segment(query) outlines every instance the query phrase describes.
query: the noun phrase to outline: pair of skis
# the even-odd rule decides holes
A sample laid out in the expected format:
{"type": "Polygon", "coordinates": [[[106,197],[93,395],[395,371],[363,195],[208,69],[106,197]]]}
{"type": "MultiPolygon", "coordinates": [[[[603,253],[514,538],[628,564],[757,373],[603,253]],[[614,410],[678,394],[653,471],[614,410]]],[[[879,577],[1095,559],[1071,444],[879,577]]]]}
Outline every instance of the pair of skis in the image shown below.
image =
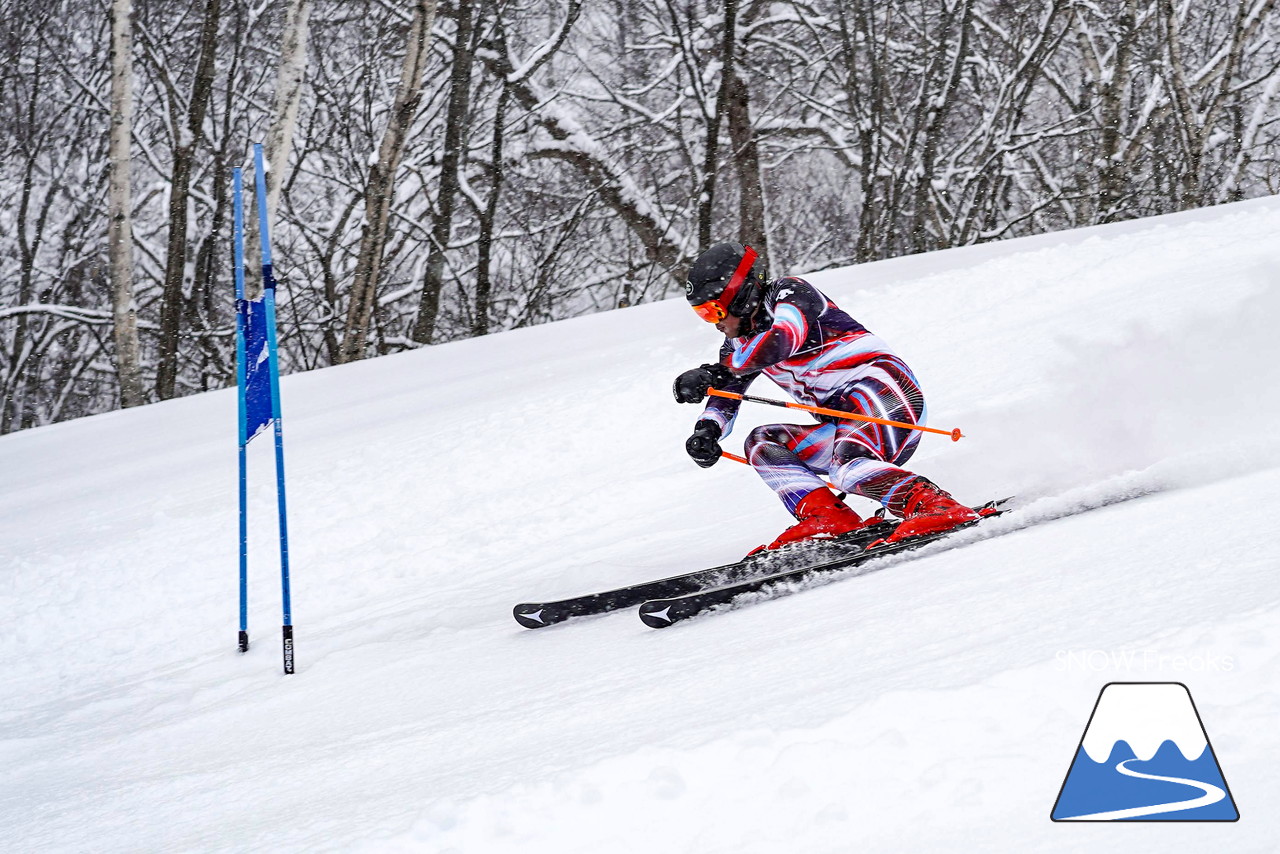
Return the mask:
{"type": "MultiPolygon", "coordinates": [[[[873,547],[868,546],[892,533],[897,523],[884,521],[844,536],[826,541],[811,542],[757,554],[734,563],[568,599],[516,605],[512,612],[519,625],[532,629],[548,627],[576,617],[599,614],[638,606],[640,619],[650,628],[665,628],[733,602],[746,594],[777,592],[780,588],[844,571],[884,557],[916,549],[942,539],[977,522],[946,531],[873,547]]],[[[1007,499],[976,508],[984,518],[999,514],[1007,499]]]]}

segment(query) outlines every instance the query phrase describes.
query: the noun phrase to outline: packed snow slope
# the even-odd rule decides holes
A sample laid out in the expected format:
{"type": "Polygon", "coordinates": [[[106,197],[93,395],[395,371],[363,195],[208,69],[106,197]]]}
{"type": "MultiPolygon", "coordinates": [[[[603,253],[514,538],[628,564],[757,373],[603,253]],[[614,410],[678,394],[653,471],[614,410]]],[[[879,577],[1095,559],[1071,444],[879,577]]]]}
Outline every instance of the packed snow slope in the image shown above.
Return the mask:
{"type": "MultiPolygon", "coordinates": [[[[251,651],[237,655],[236,402],[230,389],[0,437],[0,849],[7,851],[395,851],[416,852],[1273,851],[1280,836],[1280,361],[1280,200],[1269,200],[821,273],[812,278],[917,369],[936,426],[963,428],[968,439],[925,438],[912,466],[969,502],[1016,494],[1015,509],[984,539],[658,633],[625,612],[531,633],[510,618],[514,603],[584,593],[734,559],[788,525],[789,517],[751,470],[727,461],[703,471],[686,458],[682,444],[699,410],[672,402],[671,378],[716,354],[717,336],[677,299],[285,378],[283,387],[298,674],[281,676],[274,481],[269,437],[251,446],[251,651]],[[1243,818],[1236,824],[1056,825],[1048,817],[1102,685],[1132,679],[1187,683],[1243,818]]],[[[754,424],[802,418],[747,406],[728,448],[754,424]]]]}

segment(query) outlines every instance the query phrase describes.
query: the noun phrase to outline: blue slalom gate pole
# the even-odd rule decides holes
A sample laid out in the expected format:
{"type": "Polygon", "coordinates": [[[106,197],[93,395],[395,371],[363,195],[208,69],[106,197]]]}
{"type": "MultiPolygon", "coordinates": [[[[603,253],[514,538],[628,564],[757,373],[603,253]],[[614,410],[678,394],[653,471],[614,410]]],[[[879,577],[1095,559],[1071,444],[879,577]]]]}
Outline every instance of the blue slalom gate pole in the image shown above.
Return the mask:
{"type": "Polygon", "coordinates": [[[282,633],[284,673],[294,674],[294,660],[286,505],[283,441],[279,386],[279,376],[275,313],[275,283],[271,253],[263,151],[261,143],[254,143],[256,189],[262,260],[262,268],[271,396],[271,416],[274,425],[279,523],[281,551],[281,573],[283,618],[282,633]]]}
{"type": "Polygon", "coordinates": [[[239,516],[239,624],[238,647],[241,654],[249,649],[247,618],[247,465],[246,450],[248,439],[247,435],[245,314],[243,232],[242,171],[237,166],[233,171],[233,245],[236,310],[236,355],[238,398],[239,516]]]}

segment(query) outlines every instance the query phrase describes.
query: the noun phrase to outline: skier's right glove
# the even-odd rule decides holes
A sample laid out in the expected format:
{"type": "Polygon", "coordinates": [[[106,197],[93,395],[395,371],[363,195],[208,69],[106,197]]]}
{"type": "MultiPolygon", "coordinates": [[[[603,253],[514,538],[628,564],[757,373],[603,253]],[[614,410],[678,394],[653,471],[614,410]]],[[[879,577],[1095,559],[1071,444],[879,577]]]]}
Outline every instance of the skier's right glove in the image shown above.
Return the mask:
{"type": "Polygon", "coordinates": [[[721,435],[721,429],[715,422],[703,419],[696,424],[693,434],[686,440],[686,451],[698,465],[705,468],[713,465],[720,459],[722,451],[718,441],[721,435]]]}
{"type": "Polygon", "coordinates": [[[704,364],[697,368],[686,371],[677,377],[673,385],[673,392],[678,403],[698,403],[705,399],[710,388],[715,387],[720,388],[733,380],[733,375],[724,364],[704,364]]]}

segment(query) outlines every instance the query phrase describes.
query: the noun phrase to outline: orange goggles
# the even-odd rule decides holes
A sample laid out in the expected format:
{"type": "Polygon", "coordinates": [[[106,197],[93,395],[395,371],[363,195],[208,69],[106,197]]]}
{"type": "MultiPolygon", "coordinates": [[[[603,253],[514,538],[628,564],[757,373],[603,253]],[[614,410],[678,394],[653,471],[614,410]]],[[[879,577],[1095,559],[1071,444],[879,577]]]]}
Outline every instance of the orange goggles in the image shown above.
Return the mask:
{"type": "Polygon", "coordinates": [[[724,319],[729,313],[728,309],[732,304],[755,261],[758,255],[751,247],[747,246],[742,258],[721,295],[717,298],[692,306],[697,316],[710,323],[717,323],[724,319]]]}
{"type": "Polygon", "coordinates": [[[718,300],[711,300],[692,307],[698,316],[709,323],[717,323],[723,320],[728,313],[725,306],[718,300]]]}

